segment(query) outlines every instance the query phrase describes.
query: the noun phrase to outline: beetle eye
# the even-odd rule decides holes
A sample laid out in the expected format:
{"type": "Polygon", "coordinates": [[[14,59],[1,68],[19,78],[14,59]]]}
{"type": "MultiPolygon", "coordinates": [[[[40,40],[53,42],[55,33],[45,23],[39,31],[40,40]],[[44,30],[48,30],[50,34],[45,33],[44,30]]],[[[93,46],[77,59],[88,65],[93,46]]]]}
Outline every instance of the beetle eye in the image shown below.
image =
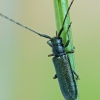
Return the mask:
{"type": "Polygon", "coordinates": [[[51,40],[46,41],[49,43],[51,43],[51,40]]]}
{"type": "Polygon", "coordinates": [[[47,44],[52,47],[52,43],[50,39],[49,41],[48,39],[47,44]]]}

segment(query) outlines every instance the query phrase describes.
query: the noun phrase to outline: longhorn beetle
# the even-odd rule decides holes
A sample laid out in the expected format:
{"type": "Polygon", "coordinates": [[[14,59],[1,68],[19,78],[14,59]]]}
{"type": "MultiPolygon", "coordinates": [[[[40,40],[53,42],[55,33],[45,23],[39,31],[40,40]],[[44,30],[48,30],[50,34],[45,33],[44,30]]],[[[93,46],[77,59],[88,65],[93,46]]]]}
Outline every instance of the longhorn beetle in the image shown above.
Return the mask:
{"type": "Polygon", "coordinates": [[[63,45],[62,38],[60,36],[62,32],[64,29],[64,24],[68,14],[71,7],[71,4],[72,6],[74,0],[72,0],[69,7],[68,8],[67,12],[63,21],[62,27],[57,35],[57,30],[56,32],[56,36],[52,38],[52,37],[49,36],[44,34],[41,34],[23,25],[18,22],[17,22],[12,19],[11,19],[8,17],[0,13],[0,17],[1,16],[13,22],[14,23],[23,27],[26,29],[27,29],[37,34],[37,35],[41,35],[39,36],[50,39],[47,42],[47,43],[52,49],[53,54],[48,55],[48,57],[53,56],[55,56],[52,59],[53,61],[56,72],[56,73],[53,78],[54,79],[58,78],[59,85],[63,95],[65,98],[65,100],[76,100],[77,98],[77,94],[78,96],[76,81],[74,75],[76,76],[76,79],[79,79],[79,77],[74,70],[73,71],[71,65],[68,55],[70,53],[74,53],[74,48],[70,51],[65,52],[65,48],[69,45],[70,40],[69,37],[68,32],[71,26],[72,22],[68,25],[67,32],[66,32],[68,36],[68,40],[65,45],[64,43],[63,45]]]}

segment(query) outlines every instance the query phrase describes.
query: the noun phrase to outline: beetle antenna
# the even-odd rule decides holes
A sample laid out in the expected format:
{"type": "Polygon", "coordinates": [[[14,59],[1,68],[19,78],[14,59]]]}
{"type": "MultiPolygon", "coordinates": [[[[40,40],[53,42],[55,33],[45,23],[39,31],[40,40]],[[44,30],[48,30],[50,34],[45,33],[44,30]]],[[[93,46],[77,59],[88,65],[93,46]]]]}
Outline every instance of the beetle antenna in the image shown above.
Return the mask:
{"type": "Polygon", "coordinates": [[[64,24],[68,14],[70,9],[72,5],[74,0],[72,0],[69,7],[68,8],[68,9],[63,22],[62,27],[64,27],[64,24]]]}
{"type": "Polygon", "coordinates": [[[21,24],[22,23],[17,22],[12,19],[11,19],[8,17],[0,13],[0,17],[1,15],[2,17],[7,19],[12,22],[26,29],[31,31],[32,32],[33,32],[42,37],[48,38],[51,39],[51,37],[47,35],[43,34],[37,32],[32,29],[28,28],[28,27],[21,24]]]}
{"type": "Polygon", "coordinates": [[[70,9],[72,5],[74,0],[72,0],[69,7],[68,8],[67,12],[63,21],[62,27],[59,32],[58,36],[59,38],[64,28],[64,24],[67,17],[70,9]]]}

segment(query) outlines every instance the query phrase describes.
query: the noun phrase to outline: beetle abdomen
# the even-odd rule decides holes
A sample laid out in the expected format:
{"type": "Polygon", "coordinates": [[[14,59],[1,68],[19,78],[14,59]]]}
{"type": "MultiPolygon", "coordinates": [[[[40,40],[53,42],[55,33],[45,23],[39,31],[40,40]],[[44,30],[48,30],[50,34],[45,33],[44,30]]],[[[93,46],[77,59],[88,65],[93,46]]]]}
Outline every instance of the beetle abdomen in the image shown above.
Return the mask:
{"type": "Polygon", "coordinates": [[[71,65],[69,59],[67,55],[65,55],[58,57],[54,57],[53,60],[56,72],[57,76],[61,91],[62,91],[62,93],[66,100],[76,100],[77,96],[77,89],[76,84],[73,73],[71,67],[71,65]]]}

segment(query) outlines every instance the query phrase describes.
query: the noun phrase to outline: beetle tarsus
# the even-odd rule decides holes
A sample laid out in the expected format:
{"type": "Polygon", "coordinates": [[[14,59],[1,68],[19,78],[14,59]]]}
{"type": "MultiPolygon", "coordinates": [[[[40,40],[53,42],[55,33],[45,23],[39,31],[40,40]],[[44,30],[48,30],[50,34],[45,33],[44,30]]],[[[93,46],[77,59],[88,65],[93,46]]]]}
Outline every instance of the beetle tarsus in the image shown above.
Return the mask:
{"type": "Polygon", "coordinates": [[[75,80],[80,80],[79,76],[75,78],[77,79],[75,80]]]}
{"type": "Polygon", "coordinates": [[[54,74],[56,75],[52,78],[55,79],[57,78],[57,74],[54,74]]]}
{"type": "Polygon", "coordinates": [[[70,51],[65,52],[67,53],[74,53],[75,51],[75,47],[73,45],[73,49],[70,51]]]}
{"type": "Polygon", "coordinates": [[[76,76],[76,80],[80,80],[79,75],[73,70],[72,70],[75,76],[76,76]]]}

